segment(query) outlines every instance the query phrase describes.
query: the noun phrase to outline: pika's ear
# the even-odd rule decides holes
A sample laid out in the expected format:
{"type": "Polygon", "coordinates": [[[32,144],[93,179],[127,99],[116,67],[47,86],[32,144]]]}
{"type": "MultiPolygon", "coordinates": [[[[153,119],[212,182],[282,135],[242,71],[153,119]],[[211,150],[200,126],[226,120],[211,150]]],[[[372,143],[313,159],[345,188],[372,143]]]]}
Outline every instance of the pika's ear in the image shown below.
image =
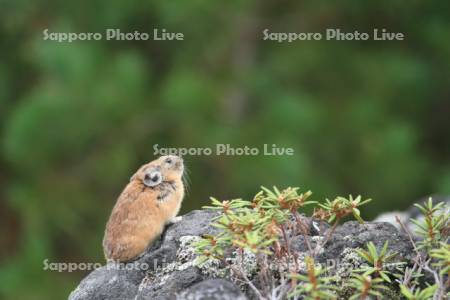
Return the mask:
{"type": "Polygon", "coordinates": [[[145,168],[146,166],[147,168],[147,164],[146,164],[142,166],[130,177],[130,182],[136,179],[139,174],[142,173],[145,168]]]}
{"type": "Polygon", "coordinates": [[[164,179],[159,168],[149,168],[145,170],[142,182],[148,187],[153,187],[159,185],[164,179]]]}

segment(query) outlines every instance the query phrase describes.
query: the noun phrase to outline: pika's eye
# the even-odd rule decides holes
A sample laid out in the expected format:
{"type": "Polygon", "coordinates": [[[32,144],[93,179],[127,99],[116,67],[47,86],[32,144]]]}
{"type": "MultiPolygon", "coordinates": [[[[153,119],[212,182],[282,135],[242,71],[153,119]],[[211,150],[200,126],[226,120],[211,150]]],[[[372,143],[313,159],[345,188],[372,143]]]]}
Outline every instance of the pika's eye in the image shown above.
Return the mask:
{"type": "Polygon", "coordinates": [[[171,158],[167,158],[165,161],[167,162],[165,163],[171,164],[172,163],[172,159],[171,158]]]}

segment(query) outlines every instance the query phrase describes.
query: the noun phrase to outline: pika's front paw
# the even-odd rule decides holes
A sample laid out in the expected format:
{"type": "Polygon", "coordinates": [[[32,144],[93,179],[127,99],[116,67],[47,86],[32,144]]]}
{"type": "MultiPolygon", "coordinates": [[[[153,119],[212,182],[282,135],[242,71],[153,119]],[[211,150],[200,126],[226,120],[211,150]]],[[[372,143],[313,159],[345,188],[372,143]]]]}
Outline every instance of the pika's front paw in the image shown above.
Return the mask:
{"type": "Polygon", "coordinates": [[[170,220],[170,223],[176,223],[182,220],[182,216],[178,216],[173,218],[170,220]]]}

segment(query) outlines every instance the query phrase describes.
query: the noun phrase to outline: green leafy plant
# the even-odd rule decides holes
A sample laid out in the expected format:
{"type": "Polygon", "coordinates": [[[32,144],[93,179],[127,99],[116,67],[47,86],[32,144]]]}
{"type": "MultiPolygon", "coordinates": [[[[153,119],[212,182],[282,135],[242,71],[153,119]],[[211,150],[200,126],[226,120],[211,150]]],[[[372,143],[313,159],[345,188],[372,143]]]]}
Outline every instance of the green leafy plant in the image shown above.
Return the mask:
{"type": "Polygon", "coordinates": [[[443,241],[448,238],[449,232],[450,212],[444,208],[444,203],[442,202],[434,205],[431,197],[423,205],[415,204],[416,207],[423,213],[424,219],[423,221],[419,221],[414,219],[410,219],[417,227],[416,233],[424,239],[419,243],[419,248],[425,248],[426,250],[430,250],[439,246],[440,241],[443,241]]]}
{"type": "Polygon", "coordinates": [[[326,199],[326,202],[323,204],[320,203],[318,204],[320,208],[315,210],[313,214],[313,217],[330,223],[334,222],[332,226],[327,235],[321,244],[317,246],[313,253],[313,256],[317,254],[321,248],[323,248],[330,239],[338,225],[340,220],[352,214],[360,223],[364,223],[364,221],[361,217],[359,207],[368,203],[372,200],[370,199],[362,200],[361,196],[358,196],[354,199],[352,195],[349,195],[349,198],[340,197],[336,197],[333,201],[326,199]]]}
{"type": "Polygon", "coordinates": [[[425,300],[431,293],[434,299],[443,299],[449,296],[447,292],[450,287],[450,274],[449,270],[450,252],[448,244],[449,233],[450,211],[446,203],[442,202],[435,205],[430,197],[423,205],[414,204],[423,213],[423,220],[411,220],[417,227],[416,233],[422,238],[417,244],[408,229],[397,217],[397,221],[408,235],[416,253],[414,264],[411,269],[406,268],[404,274],[398,277],[402,292],[407,298],[421,297],[425,300]],[[418,288],[419,284],[417,279],[423,276],[426,272],[433,278],[434,282],[433,286],[422,291],[418,288]]]}
{"type": "MultiPolygon", "coordinates": [[[[331,288],[334,278],[326,276],[327,269],[314,263],[317,255],[329,240],[340,221],[350,215],[360,222],[364,222],[361,217],[359,208],[372,200],[364,200],[360,197],[338,197],[331,201],[328,200],[314,209],[312,219],[325,221],[332,224],[324,237],[317,241],[314,250],[308,236],[309,221],[300,214],[302,208],[317,202],[309,200],[311,191],[300,193],[298,188],[287,188],[280,191],[275,187],[271,190],[263,187],[251,200],[236,199],[224,201],[211,198],[212,205],[205,208],[219,211],[218,216],[214,218],[212,225],[221,230],[216,236],[206,235],[196,244],[197,262],[202,264],[212,259],[218,260],[228,267],[233,277],[239,277],[239,281],[246,283],[260,299],[272,299],[274,291],[278,299],[292,298],[297,299],[336,299],[338,292],[331,288]],[[310,254],[305,261],[306,271],[302,269],[296,253],[290,250],[291,238],[302,233],[310,254]],[[246,253],[252,253],[251,259],[256,263],[257,274],[253,271],[248,271],[242,264],[246,253]],[[252,283],[255,279],[259,280],[259,289],[252,283]],[[272,262],[276,262],[277,269],[268,265],[272,262]],[[291,275],[284,279],[286,273],[291,275]]],[[[387,285],[398,284],[404,297],[408,299],[427,299],[431,295],[438,300],[444,298],[449,287],[450,253],[448,242],[448,213],[443,204],[433,205],[431,200],[419,207],[424,214],[424,222],[415,222],[419,227],[419,234],[424,238],[420,243],[421,247],[417,247],[415,240],[404,225],[399,221],[403,228],[408,234],[416,253],[413,266],[404,266],[402,262],[395,264],[402,274],[392,274],[388,269],[396,253],[389,251],[389,242],[385,242],[379,252],[373,242],[369,242],[366,249],[360,249],[356,252],[369,264],[354,271],[349,285],[356,291],[350,299],[366,299],[371,296],[382,299],[384,290],[389,289],[387,285]],[[424,289],[419,289],[424,272],[431,274],[436,284],[424,289]],[[396,276],[396,281],[392,282],[391,275],[396,276]]]]}
{"type": "Polygon", "coordinates": [[[305,260],[306,266],[306,274],[291,274],[291,279],[295,282],[301,281],[301,284],[296,284],[294,289],[289,295],[289,297],[302,296],[302,299],[310,300],[331,299],[337,299],[337,296],[334,291],[335,289],[331,283],[335,278],[331,277],[323,276],[326,271],[320,265],[316,266],[314,262],[314,259],[308,256],[305,260]]]}
{"type": "Polygon", "coordinates": [[[434,266],[440,269],[440,274],[442,275],[446,274],[449,278],[450,281],[450,244],[444,243],[441,242],[439,248],[431,250],[430,252],[430,256],[436,259],[438,261],[434,263],[434,266]]]}
{"type": "MultiPolygon", "coordinates": [[[[338,197],[332,201],[328,201],[315,211],[313,217],[329,222],[333,222],[333,226],[321,243],[317,243],[314,250],[306,237],[309,225],[300,212],[303,207],[318,203],[310,200],[311,191],[300,193],[298,188],[289,187],[280,191],[276,186],[272,190],[262,187],[260,192],[255,195],[251,201],[240,199],[221,201],[211,197],[212,205],[205,208],[220,212],[211,225],[220,229],[220,233],[214,236],[206,235],[195,245],[198,254],[197,263],[201,265],[212,259],[222,261],[240,280],[246,282],[261,298],[264,293],[256,288],[248,277],[242,266],[233,264],[244,259],[245,253],[252,252],[258,265],[260,285],[263,289],[273,284],[274,269],[269,270],[268,261],[277,260],[277,265],[282,269],[275,277],[282,278],[285,272],[289,272],[291,284],[288,288],[282,286],[275,289],[282,295],[294,297],[301,296],[305,299],[335,299],[336,295],[332,292],[332,288],[326,286],[332,279],[323,275],[325,271],[321,266],[314,266],[314,259],[320,249],[324,247],[340,220],[349,215],[353,215],[358,221],[363,222],[358,208],[371,200],[362,200],[361,196],[348,198],[338,197]],[[306,275],[298,273],[300,269],[296,254],[291,252],[290,248],[291,238],[299,234],[303,234],[307,245],[310,251],[310,256],[306,261],[307,270],[306,275]],[[241,259],[231,258],[230,256],[240,256],[241,259]]],[[[271,291],[264,291],[267,296],[271,291]]]]}
{"type": "Polygon", "coordinates": [[[400,285],[400,289],[402,294],[406,299],[411,300],[428,300],[432,298],[434,293],[437,288],[437,285],[433,285],[426,288],[422,290],[418,288],[413,291],[408,288],[404,285],[400,285]]]}
{"type": "Polygon", "coordinates": [[[216,237],[207,236],[197,243],[197,251],[201,256],[198,262],[203,262],[211,258],[222,259],[225,248],[233,248],[242,250],[248,250],[254,253],[260,253],[270,254],[269,246],[274,245],[278,255],[281,250],[278,241],[280,235],[285,235],[285,224],[290,214],[297,213],[297,209],[316,202],[307,200],[311,193],[310,191],[298,194],[298,188],[288,188],[281,191],[276,188],[272,191],[262,186],[262,191],[256,194],[252,201],[248,201],[240,199],[221,201],[211,197],[212,206],[206,206],[205,208],[221,211],[221,214],[217,217],[212,225],[222,230],[216,237]]]}
{"type": "Polygon", "coordinates": [[[362,223],[364,222],[360,215],[359,207],[370,202],[371,199],[362,200],[361,196],[356,197],[355,200],[350,194],[349,198],[338,197],[331,201],[327,199],[325,203],[318,205],[324,210],[319,210],[316,212],[316,216],[319,216],[321,219],[326,218],[329,223],[330,223],[336,220],[337,221],[351,214],[353,215],[355,219],[362,223]]]}
{"type": "Polygon", "coordinates": [[[362,300],[368,299],[369,296],[373,296],[381,298],[382,297],[381,290],[387,290],[388,288],[382,284],[384,279],[380,278],[373,278],[370,276],[365,274],[361,275],[355,273],[350,281],[350,286],[356,290],[356,293],[351,296],[348,300],[355,300],[359,299],[362,300]]]}
{"type": "Polygon", "coordinates": [[[385,281],[390,283],[391,279],[389,278],[390,272],[385,269],[386,265],[397,253],[388,253],[388,241],[386,241],[381,250],[379,254],[373,242],[369,242],[367,245],[367,250],[362,250],[360,249],[356,250],[358,254],[368,262],[371,265],[354,271],[359,272],[363,272],[364,276],[373,275],[380,278],[385,281]]]}

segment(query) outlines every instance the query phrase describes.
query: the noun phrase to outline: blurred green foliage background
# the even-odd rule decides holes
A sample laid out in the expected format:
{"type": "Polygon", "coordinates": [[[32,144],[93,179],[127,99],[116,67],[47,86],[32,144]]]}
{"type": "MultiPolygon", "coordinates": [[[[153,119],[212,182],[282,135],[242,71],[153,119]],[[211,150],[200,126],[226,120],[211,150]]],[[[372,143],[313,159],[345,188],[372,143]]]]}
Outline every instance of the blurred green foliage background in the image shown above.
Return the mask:
{"type": "Polygon", "coordinates": [[[101,243],[105,223],[116,198],[134,171],[143,163],[154,159],[153,145],[164,147],[214,147],[218,143],[262,148],[264,143],[295,148],[295,156],[193,156],[185,158],[191,175],[190,191],[183,205],[183,212],[202,207],[211,195],[218,198],[251,197],[261,185],[296,186],[313,190],[315,201],[337,195],[360,194],[375,199],[364,213],[370,218],[383,211],[405,208],[421,196],[436,193],[450,193],[450,2],[446,1],[328,1],[108,1],[100,0],[71,2],[6,0],[0,2],[0,237],[0,299],[65,299],[86,272],[64,273],[43,271],[43,259],[53,262],[103,262],[101,243]],[[262,40],[265,27],[272,32],[323,32],[328,28],[340,28],[344,31],[372,32],[375,27],[406,34],[406,41],[307,41],[281,44],[262,40]],[[185,41],[90,41],[67,43],[44,41],[42,31],[47,28],[52,32],[103,32],[108,28],[118,28],[123,32],[151,32],[155,28],[184,33],[185,41]]]}

